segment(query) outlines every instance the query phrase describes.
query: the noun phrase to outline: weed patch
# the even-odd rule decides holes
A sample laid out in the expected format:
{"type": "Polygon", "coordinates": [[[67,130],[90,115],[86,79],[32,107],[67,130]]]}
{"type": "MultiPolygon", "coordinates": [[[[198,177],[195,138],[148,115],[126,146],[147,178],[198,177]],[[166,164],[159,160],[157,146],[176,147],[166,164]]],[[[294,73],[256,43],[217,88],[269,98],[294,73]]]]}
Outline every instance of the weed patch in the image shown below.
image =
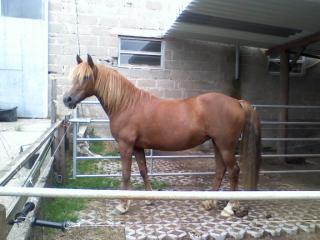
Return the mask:
{"type": "Polygon", "coordinates": [[[105,156],[116,156],[120,154],[117,152],[110,152],[106,147],[104,142],[102,141],[96,141],[94,142],[90,142],[89,150],[93,153],[105,156]]]}
{"type": "MultiPolygon", "coordinates": [[[[86,205],[89,200],[85,199],[55,198],[57,199],[47,199],[43,200],[40,213],[41,217],[47,220],[56,221],[69,221],[76,222],[78,219],[78,212],[84,209],[86,205]]],[[[76,179],[69,178],[62,184],[55,183],[50,186],[57,188],[90,189],[117,189],[120,185],[120,180],[112,178],[74,178],[76,179]]],[[[78,161],[78,171],[82,173],[95,172],[98,170],[97,161],[78,161]]],[[[68,174],[71,175],[71,159],[69,159],[67,166],[68,170],[68,174]]]]}
{"type": "Polygon", "coordinates": [[[77,212],[81,210],[85,207],[85,204],[86,200],[82,199],[72,199],[62,198],[58,198],[56,199],[48,199],[44,200],[42,207],[42,217],[51,221],[55,221],[62,222],[68,220],[68,221],[72,221],[74,222],[78,220],[77,212]]]}

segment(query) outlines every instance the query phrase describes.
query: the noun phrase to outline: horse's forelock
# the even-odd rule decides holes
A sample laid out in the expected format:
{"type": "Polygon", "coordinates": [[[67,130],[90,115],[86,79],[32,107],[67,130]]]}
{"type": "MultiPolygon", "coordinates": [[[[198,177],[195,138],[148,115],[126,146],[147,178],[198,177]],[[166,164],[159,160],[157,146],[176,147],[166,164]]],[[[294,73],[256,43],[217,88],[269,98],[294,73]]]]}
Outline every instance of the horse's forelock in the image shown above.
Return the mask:
{"type": "Polygon", "coordinates": [[[77,82],[81,85],[79,86],[83,85],[84,82],[90,79],[93,79],[93,72],[89,65],[88,64],[83,62],[84,63],[79,64],[75,67],[73,71],[72,76],[73,81],[79,81],[77,82]]]}

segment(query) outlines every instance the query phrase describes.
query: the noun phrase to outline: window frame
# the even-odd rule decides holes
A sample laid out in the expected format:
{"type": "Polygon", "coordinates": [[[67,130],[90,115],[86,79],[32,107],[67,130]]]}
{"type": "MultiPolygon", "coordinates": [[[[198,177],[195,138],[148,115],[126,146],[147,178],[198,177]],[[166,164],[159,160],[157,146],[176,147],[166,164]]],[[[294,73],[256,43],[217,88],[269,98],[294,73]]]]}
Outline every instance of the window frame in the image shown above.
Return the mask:
{"type": "MultiPolygon", "coordinates": [[[[280,75],[280,57],[278,56],[274,57],[268,57],[268,62],[267,69],[270,74],[276,76],[280,75]],[[279,66],[279,70],[271,70],[270,68],[272,63],[278,64],[279,66]]],[[[295,72],[291,70],[289,71],[289,75],[292,76],[303,76],[306,72],[306,57],[302,56],[296,62],[296,64],[300,64],[301,65],[301,69],[300,72],[295,72]]],[[[291,60],[289,56],[289,63],[293,62],[292,61],[292,58],[291,60]]]]}
{"type": "Polygon", "coordinates": [[[163,69],[164,63],[164,42],[162,38],[139,37],[131,36],[127,36],[119,35],[118,40],[119,38],[118,50],[119,48],[118,55],[118,67],[127,68],[137,68],[156,69],[163,69]],[[141,51],[127,50],[122,50],[121,47],[121,40],[124,40],[122,39],[129,40],[136,40],[153,41],[160,42],[161,46],[160,48],[160,52],[141,51]],[[121,54],[128,54],[143,55],[156,56],[160,56],[160,64],[159,66],[147,65],[143,65],[125,64],[121,64],[121,54]]]}

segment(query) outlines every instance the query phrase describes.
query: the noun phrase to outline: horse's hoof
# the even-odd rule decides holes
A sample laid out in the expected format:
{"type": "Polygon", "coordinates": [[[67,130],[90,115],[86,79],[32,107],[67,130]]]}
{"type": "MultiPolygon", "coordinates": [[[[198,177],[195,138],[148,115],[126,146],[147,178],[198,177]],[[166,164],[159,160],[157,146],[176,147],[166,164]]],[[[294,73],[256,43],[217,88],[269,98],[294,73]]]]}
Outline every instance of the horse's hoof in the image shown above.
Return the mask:
{"type": "Polygon", "coordinates": [[[127,204],[121,204],[117,205],[113,211],[112,210],[112,215],[122,215],[126,214],[129,210],[129,208],[130,202],[127,204]]]}
{"type": "Polygon", "coordinates": [[[116,208],[114,208],[111,213],[111,214],[115,216],[123,215],[127,212],[122,212],[116,208]]]}
{"type": "Polygon", "coordinates": [[[229,217],[234,215],[233,206],[230,202],[229,202],[225,208],[224,208],[220,214],[221,216],[225,217],[229,217]]]}
{"type": "Polygon", "coordinates": [[[145,200],[145,203],[147,206],[151,206],[155,204],[153,200],[145,200]]]}
{"type": "Polygon", "coordinates": [[[213,209],[216,208],[217,202],[218,201],[212,200],[204,200],[206,201],[202,201],[202,205],[204,209],[208,211],[213,209]]]}

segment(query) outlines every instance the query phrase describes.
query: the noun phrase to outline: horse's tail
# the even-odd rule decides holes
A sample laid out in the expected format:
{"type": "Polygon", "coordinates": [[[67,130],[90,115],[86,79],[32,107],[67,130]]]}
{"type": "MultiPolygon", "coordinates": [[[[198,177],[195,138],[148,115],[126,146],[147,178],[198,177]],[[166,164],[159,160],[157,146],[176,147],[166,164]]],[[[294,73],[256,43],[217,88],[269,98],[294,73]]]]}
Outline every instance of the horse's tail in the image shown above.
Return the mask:
{"type": "Polygon", "coordinates": [[[244,129],[242,133],[242,139],[240,147],[240,162],[243,174],[243,178],[244,188],[247,190],[256,190],[258,182],[259,176],[259,172],[261,161],[261,133],[260,120],[256,111],[249,102],[241,100],[240,103],[245,112],[245,117],[246,119],[244,129]]]}

